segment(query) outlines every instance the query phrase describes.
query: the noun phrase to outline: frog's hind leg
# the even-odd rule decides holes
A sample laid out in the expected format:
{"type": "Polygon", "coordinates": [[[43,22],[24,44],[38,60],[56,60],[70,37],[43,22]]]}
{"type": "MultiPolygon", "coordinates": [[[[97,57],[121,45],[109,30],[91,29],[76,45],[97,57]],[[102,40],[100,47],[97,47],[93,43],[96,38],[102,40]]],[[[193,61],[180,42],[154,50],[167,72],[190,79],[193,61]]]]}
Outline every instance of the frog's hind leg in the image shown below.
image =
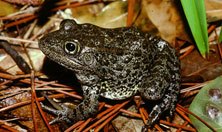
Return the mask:
{"type": "MultiPolygon", "coordinates": [[[[168,110],[169,112],[170,117],[172,117],[173,114],[175,110],[177,100],[178,96],[178,93],[173,93],[172,91],[168,90],[167,90],[165,94],[162,98],[162,102],[159,104],[155,105],[150,114],[149,113],[149,118],[146,124],[147,127],[149,127],[153,126],[155,122],[159,120],[159,118],[163,112],[168,110]]],[[[170,87],[173,88],[175,87],[170,87]]]]}
{"type": "Polygon", "coordinates": [[[178,58],[177,58],[174,50],[170,47],[169,47],[165,41],[160,40],[159,43],[159,49],[155,56],[153,60],[152,67],[149,71],[150,74],[146,77],[143,80],[141,89],[139,89],[141,96],[149,100],[159,100],[160,102],[159,104],[155,105],[153,109],[149,115],[149,119],[146,125],[148,127],[152,127],[155,122],[159,120],[159,118],[163,112],[169,110],[171,115],[174,113],[175,106],[178,98],[180,83],[180,66],[178,58]]]}

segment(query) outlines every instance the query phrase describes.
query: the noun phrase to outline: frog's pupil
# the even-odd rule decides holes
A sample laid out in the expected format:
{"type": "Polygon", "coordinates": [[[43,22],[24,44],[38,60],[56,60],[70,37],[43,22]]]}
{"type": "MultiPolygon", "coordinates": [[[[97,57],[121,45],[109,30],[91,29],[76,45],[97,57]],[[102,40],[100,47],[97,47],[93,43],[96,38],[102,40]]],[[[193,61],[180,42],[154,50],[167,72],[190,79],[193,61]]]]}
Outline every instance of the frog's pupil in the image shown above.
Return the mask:
{"type": "Polygon", "coordinates": [[[75,44],[71,43],[67,43],[66,45],[66,49],[71,52],[72,51],[74,51],[76,47],[75,44]]]}

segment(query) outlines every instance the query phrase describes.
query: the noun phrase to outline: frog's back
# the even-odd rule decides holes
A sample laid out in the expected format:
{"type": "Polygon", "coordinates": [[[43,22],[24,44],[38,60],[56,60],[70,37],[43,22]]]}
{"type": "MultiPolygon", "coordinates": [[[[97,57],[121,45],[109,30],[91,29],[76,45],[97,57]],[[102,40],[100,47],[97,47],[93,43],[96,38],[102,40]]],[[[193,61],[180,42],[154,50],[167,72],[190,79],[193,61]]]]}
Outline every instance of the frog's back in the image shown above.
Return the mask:
{"type": "MultiPolygon", "coordinates": [[[[93,37],[94,43],[96,42],[97,44],[96,46],[93,44],[96,48],[95,54],[97,61],[101,65],[95,69],[104,75],[98,85],[99,85],[101,91],[100,95],[106,98],[118,100],[128,98],[136,94],[141,86],[142,78],[149,73],[149,70],[151,65],[152,59],[155,53],[155,48],[149,39],[150,35],[143,33],[135,28],[120,28],[109,30],[111,29],[96,28],[92,27],[91,30],[95,30],[96,34],[93,34],[97,37],[93,37]]],[[[93,26],[92,24],[88,26],[93,26]]]]}

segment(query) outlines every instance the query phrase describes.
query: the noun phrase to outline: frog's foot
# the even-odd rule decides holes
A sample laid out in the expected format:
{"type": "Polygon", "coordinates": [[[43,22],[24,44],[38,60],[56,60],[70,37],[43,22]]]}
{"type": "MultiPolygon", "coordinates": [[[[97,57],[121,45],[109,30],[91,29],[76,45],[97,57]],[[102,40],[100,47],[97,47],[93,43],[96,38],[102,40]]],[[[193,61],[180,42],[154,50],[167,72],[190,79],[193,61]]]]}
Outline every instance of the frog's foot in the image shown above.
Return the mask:
{"type": "Polygon", "coordinates": [[[59,122],[65,122],[69,124],[69,125],[78,122],[76,121],[84,120],[95,115],[97,113],[98,109],[99,101],[98,103],[99,94],[96,94],[96,92],[92,92],[91,94],[85,95],[84,100],[73,109],[74,108],[70,108],[64,105],[61,105],[61,108],[58,107],[56,111],[55,109],[49,107],[42,104],[43,109],[53,114],[57,115],[57,117],[49,123],[51,124],[59,122]]]}
{"type": "Polygon", "coordinates": [[[164,96],[161,103],[157,105],[156,104],[149,115],[148,120],[144,127],[143,126],[142,131],[147,131],[148,128],[152,128],[154,124],[158,121],[159,121],[160,116],[166,111],[169,111],[170,117],[172,117],[175,110],[175,108],[177,100],[177,94],[167,93],[169,94],[164,95],[164,96]]]}
{"type": "Polygon", "coordinates": [[[73,115],[73,110],[64,105],[61,105],[62,110],[61,108],[61,110],[57,110],[53,108],[47,106],[42,103],[41,104],[41,105],[44,110],[49,112],[55,115],[57,115],[57,117],[51,121],[50,120],[49,124],[53,124],[61,122],[65,122],[69,124],[70,124],[74,121],[70,120],[70,117],[69,119],[70,115],[73,115]]]}

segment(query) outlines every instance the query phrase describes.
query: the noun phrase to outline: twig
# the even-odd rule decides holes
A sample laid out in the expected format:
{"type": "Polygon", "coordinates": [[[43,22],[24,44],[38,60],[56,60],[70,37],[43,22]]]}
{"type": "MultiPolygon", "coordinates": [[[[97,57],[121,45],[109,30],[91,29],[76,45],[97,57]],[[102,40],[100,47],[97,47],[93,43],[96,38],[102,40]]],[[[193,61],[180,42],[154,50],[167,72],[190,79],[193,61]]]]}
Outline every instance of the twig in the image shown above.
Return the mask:
{"type": "Polygon", "coordinates": [[[35,112],[36,114],[35,109],[36,111],[35,106],[35,102],[34,104],[35,100],[35,93],[34,78],[34,71],[32,71],[31,74],[31,90],[32,88],[31,93],[31,109],[32,117],[33,121],[34,131],[38,131],[37,123],[36,118],[35,112]]]}
{"type": "Polygon", "coordinates": [[[99,120],[89,127],[82,132],[87,132],[88,131],[99,124],[100,123],[112,115],[118,111],[119,111],[119,109],[126,105],[126,104],[130,102],[129,100],[122,103],[123,104],[118,104],[113,107],[117,107],[115,109],[108,114],[104,116],[99,120]]]}
{"type": "Polygon", "coordinates": [[[128,12],[127,21],[127,25],[128,27],[132,25],[134,13],[134,8],[136,1],[134,0],[129,0],[128,3],[128,12]]]}
{"type": "Polygon", "coordinates": [[[11,127],[4,124],[1,124],[1,127],[4,129],[1,131],[5,131],[3,130],[5,129],[11,132],[19,132],[19,131],[11,127]]]}
{"type": "MultiPolygon", "coordinates": [[[[188,124],[188,122],[186,120],[182,125],[182,127],[186,127],[188,124]]],[[[180,128],[175,132],[180,132],[184,129],[180,128]]]]}
{"type": "Polygon", "coordinates": [[[217,131],[206,122],[202,119],[196,115],[192,112],[178,104],[177,103],[178,108],[187,113],[190,114],[196,118],[204,124],[213,131],[215,132],[217,131]]]}
{"type": "MultiPolygon", "coordinates": [[[[15,26],[29,21],[33,20],[37,18],[37,15],[31,15],[31,16],[18,20],[14,22],[8,23],[10,24],[6,24],[2,27],[5,29],[7,29],[7,28],[15,26]]],[[[0,30],[2,28],[1,26],[0,30]]]]}
{"type": "Polygon", "coordinates": [[[93,119],[91,118],[88,119],[83,123],[81,125],[77,131],[77,132],[81,132],[87,125],[88,123],[89,125],[89,122],[93,119]]]}
{"type": "MultiPolygon", "coordinates": [[[[9,80],[15,80],[15,79],[26,78],[31,76],[30,74],[23,74],[23,75],[10,75],[10,74],[2,73],[0,72],[0,78],[10,79],[9,80]]],[[[40,73],[39,72],[35,74],[35,76],[40,76],[44,74],[40,73]]],[[[29,82],[30,82],[30,81],[29,82]]],[[[30,83],[29,84],[30,84],[30,83]]]]}
{"type": "Polygon", "coordinates": [[[118,112],[117,112],[111,116],[107,119],[100,125],[97,127],[96,128],[94,131],[94,132],[98,132],[107,124],[115,117],[120,113],[118,112]]]}
{"type": "Polygon", "coordinates": [[[221,62],[219,61],[217,62],[216,62],[201,68],[202,69],[199,69],[196,71],[187,75],[188,76],[194,75],[201,72],[202,71],[203,71],[210,67],[214,67],[213,66],[221,64],[221,62]]]}
{"type": "MultiPolygon", "coordinates": [[[[137,113],[132,112],[124,109],[120,109],[120,111],[124,113],[129,115],[130,116],[134,117],[141,118],[141,115],[137,113]]],[[[105,104],[105,107],[109,108],[112,107],[111,105],[107,104],[105,104]]]]}
{"type": "Polygon", "coordinates": [[[64,131],[65,132],[69,132],[76,128],[85,122],[83,121],[79,121],[64,131]]]}
{"type": "Polygon", "coordinates": [[[17,51],[12,48],[11,48],[10,44],[6,41],[4,41],[0,40],[0,44],[4,49],[12,58],[14,61],[18,66],[24,73],[30,73],[31,71],[31,69],[28,64],[23,58],[23,57],[20,56],[17,51]]]}
{"type": "Polygon", "coordinates": [[[189,87],[186,88],[181,90],[180,93],[190,92],[191,90],[195,90],[205,86],[206,85],[211,81],[207,81],[203,83],[199,83],[196,85],[189,87]]]}
{"type": "Polygon", "coordinates": [[[176,124],[167,122],[168,121],[160,120],[160,123],[170,126],[183,129],[183,130],[195,132],[196,130],[190,127],[185,127],[181,125],[176,124]]]}
{"type": "Polygon", "coordinates": [[[9,37],[1,36],[0,35],[0,40],[11,41],[19,42],[28,43],[36,44],[37,46],[38,42],[24,39],[16,38],[9,37]]]}
{"type": "Polygon", "coordinates": [[[181,60],[184,58],[194,50],[194,46],[192,45],[189,46],[185,48],[180,50],[180,53],[184,53],[183,52],[185,53],[178,58],[181,60]]]}
{"type": "MultiPolygon", "coordinates": [[[[27,101],[20,102],[6,107],[0,108],[0,112],[2,112],[16,108],[22,106],[26,105],[31,103],[31,100],[27,100],[27,101]]],[[[55,95],[50,95],[47,97],[52,98],[59,98],[64,97],[64,94],[53,94],[55,95]]],[[[36,100],[41,101],[45,100],[45,98],[44,97],[40,97],[36,100]]]]}
{"type": "Polygon", "coordinates": [[[31,79],[31,83],[32,93],[34,97],[37,107],[43,120],[47,127],[50,132],[54,132],[53,131],[51,127],[48,122],[48,120],[47,120],[45,115],[41,107],[36,94],[35,85],[35,80],[34,82],[35,78],[34,80],[35,74],[34,76],[34,71],[32,71],[31,76],[32,74],[31,79]]]}

